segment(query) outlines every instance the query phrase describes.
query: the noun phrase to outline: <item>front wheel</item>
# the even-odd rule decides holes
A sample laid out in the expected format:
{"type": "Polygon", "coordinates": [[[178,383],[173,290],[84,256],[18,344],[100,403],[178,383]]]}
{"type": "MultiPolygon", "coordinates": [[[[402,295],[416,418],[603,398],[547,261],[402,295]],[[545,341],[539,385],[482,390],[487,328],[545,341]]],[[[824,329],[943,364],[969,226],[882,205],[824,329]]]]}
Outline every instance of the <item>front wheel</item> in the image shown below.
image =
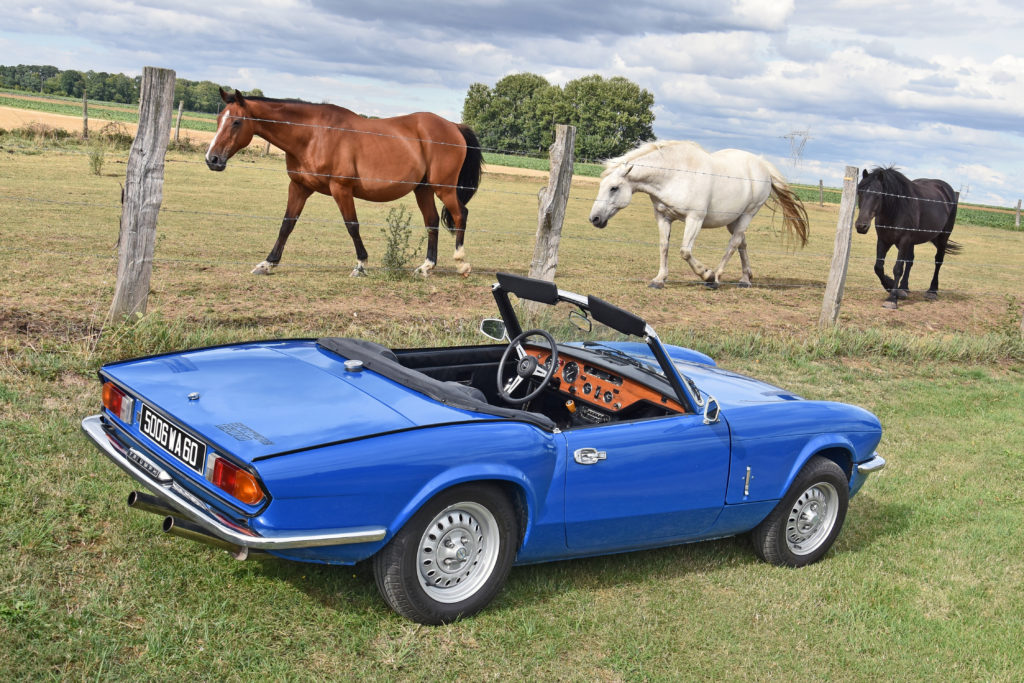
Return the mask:
{"type": "Polygon", "coordinates": [[[471,484],[452,488],[437,495],[420,509],[373,559],[374,576],[379,590],[386,602],[400,615],[422,624],[442,624],[477,613],[492,600],[504,584],[515,556],[518,532],[514,508],[502,491],[494,486],[471,484]]]}
{"type": "Polygon", "coordinates": [[[849,500],[849,485],[844,472],[835,462],[822,457],[814,457],[806,464],[781,502],[751,534],[755,552],[761,559],[772,564],[794,567],[802,567],[820,560],[827,552],[838,535],[846,516],[849,500]]]}

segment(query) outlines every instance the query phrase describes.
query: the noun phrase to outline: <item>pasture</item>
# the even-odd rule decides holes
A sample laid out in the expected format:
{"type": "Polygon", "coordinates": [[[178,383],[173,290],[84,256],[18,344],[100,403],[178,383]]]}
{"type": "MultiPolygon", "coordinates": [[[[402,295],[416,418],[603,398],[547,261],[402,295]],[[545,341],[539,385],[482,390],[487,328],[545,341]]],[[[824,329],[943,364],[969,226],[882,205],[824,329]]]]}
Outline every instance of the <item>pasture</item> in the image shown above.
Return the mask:
{"type": "MultiPolygon", "coordinates": [[[[371,275],[349,278],[356,256],[334,203],[323,195],[311,197],[273,276],[249,275],[272,247],[284,208],[287,180],[280,158],[236,156],[222,175],[209,172],[198,153],[168,156],[148,316],[121,327],[104,326],[113,290],[124,154],[109,154],[100,177],[90,173],[86,154],[4,148],[0,153],[0,551],[0,668],[14,678],[140,678],[507,679],[624,680],[654,678],[785,679],[1019,680],[1024,674],[1018,635],[1024,627],[1024,499],[1016,479],[1024,449],[1024,343],[1020,339],[1024,234],[959,223],[952,236],[965,250],[944,264],[938,302],[923,301],[933,250],[919,247],[909,298],[895,311],[881,309],[885,295],[873,273],[874,236],[855,236],[839,329],[817,331],[838,206],[808,203],[811,240],[802,251],[784,243],[770,210],[762,210],[747,232],[755,287],[735,288],[740,263],[733,259],[717,292],[703,287],[678,255],[681,225],[673,233],[667,284],[661,291],[646,288],[657,269],[657,233],[649,203],[640,195],[601,232],[586,222],[597,182],[580,177],[569,200],[556,280],[563,288],[595,294],[645,315],[666,341],[694,346],[730,368],[767,379],[808,397],[855,402],[879,414],[886,432],[879,450],[891,463],[856,496],[834,550],[818,565],[794,572],[758,563],[745,537],[611,557],[517,568],[494,604],[473,620],[427,629],[399,619],[379,601],[369,569],[304,565],[265,560],[238,563],[226,554],[158,534],[158,518],[125,509],[128,481],[78,434],[80,417],[99,410],[95,370],[102,362],[180,347],[270,336],[364,336],[396,347],[481,342],[475,326],[494,309],[489,289],[495,270],[528,271],[536,225],[537,192],[547,179],[491,167],[470,206],[465,250],[474,270],[466,279],[452,273],[452,238],[442,230],[437,271],[428,279],[387,280],[379,275],[387,205],[357,204],[371,275]]],[[[702,231],[695,252],[716,264],[727,238],[723,229],[702,231]]],[[[401,203],[418,216],[411,196],[401,203]]]]}

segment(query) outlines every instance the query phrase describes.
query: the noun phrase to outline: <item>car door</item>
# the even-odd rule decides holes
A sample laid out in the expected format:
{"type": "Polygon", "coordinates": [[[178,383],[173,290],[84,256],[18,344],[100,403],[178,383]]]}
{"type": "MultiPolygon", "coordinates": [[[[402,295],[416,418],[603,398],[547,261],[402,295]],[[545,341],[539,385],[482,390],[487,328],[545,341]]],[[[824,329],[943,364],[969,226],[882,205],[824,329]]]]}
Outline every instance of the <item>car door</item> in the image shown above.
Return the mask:
{"type": "Polygon", "coordinates": [[[714,523],[724,504],[729,465],[730,443],[728,426],[724,419],[706,426],[701,415],[686,414],[632,422],[609,423],[564,431],[567,457],[565,511],[567,544],[571,550],[610,550],[631,548],[698,535],[714,523]]]}

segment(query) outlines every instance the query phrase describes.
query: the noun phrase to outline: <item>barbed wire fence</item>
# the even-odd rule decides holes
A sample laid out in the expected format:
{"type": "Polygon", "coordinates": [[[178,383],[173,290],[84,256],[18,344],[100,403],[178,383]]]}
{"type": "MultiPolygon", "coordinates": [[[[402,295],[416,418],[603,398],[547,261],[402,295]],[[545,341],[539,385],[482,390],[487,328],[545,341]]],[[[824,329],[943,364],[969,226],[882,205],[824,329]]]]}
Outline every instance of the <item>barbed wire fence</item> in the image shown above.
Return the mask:
{"type": "MultiPolygon", "coordinates": [[[[480,187],[480,191],[519,196],[541,204],[535,241],[537,249],[528,269],[531,275],[553,278],[557,262],[558,242],[561,238],[618,245],[629,247],[652,247],[660,245],[654,240],[619,239],[602,236],[587,237],[579,234],[562,234],[562,228],[565,224],[577,229],[583,226],[564,222],[565,204],[569,202],[594,202],[593,198],[573,194],[569,189],[573,165],[572,144],[559,160],[551,159],[548,188],[538,193],[480,187]],[[559,194],[563,196],[561,214],[553,221],[549,202],[546,218],[543,207],[545,199],[559,194]],[[569,169],[568,179],[561,188],[554,180],[565,168],[569,169]],[[542,241],[547,245],[540,249],[542,241]]],[[[856,197],[856,179],[859,169],[847,166],[845,175],[834,246],[832,252],[813,252],[805,254],[808,259],[831,260],[829,274],[824,284],[792,283],[774,283],[766,287],[781,289],[798,288],[824,289],[824,296],[819,325],[836,325],[843,294],[846,288],[846,272],[851,260],[875,262],[876,258],[852,256],[849,246],[852,235],[852,223],[856,197]]],[[[148,264],[151,269],[152,263],[188,263],[206,265],[244,265],[244,261],[233,261],[158,257],[151,252],[147,256],[144,246],[142,253],[124,253],[125,241],[119,240],[118,262],[148,264]]],[[[124,205],[44,199],[19,195],[0,194],[0,198],[8,201],[76,207],[118,208],[122,209],[122,232],[124,232],[124,205]]],[[[274,221],[280,221],[279,216],[243,213],[175,209],[158,206],[157,214],[186,214],[274,221]]],[[[1024,267],[1019,264],[989,263],[954,263],[946,261],[944,268],[959,267],[996,269],[1003,271],[1020,272],[1024,267]]],[[[149,289],[148,279],[143,282],[141,276],[127,278],[124,285],[118,283],[118,289],[124,287],[140,293],[149,289]]],[[[410,182],[384,178],[371,178],[314,173],[302,171],[302,175],[312,175],[345,180],[372,180],[380,182],[410,182]]],[[[486,228],[474,226],[473,234],[513,234],[524,237],[527,233],[521,230],[496,228],[486,228]]],[[[61,254],[20,245],[0,247],[0,252],[14,253],[61,254]]],[[[313,270],[342,270],[341,266],[334,267],[311,263],[289,262],[289,268],[313,270]]],[[[665,171],[714,175],[692,169],[676,168],[633,162],[638,165],[665,171]]],[[[247,170],[280,173],[281,168],[251,163],[241,167],[247,170]]],[[[480,147],[481,151],[504,155],[527,156],[520,152],[480,147]]],[[[336,225],[338,220],[304,218],[303,222],[336,225]]],[[[760,254],[793,256],[792,252],[759,250],[760,254]]],[[[119,317],[138,309],[128,309],[116,313],[112,303],[111,317],[119,317]]],[[[112,254],[84,254],[88,257],[114,260],[112,254]]],[[[618,278],[623,281],[637,283],[646,282],[645,277],[618,278]]],[[[166,162],[181,164],[200,164],[204,162],[175,159],[166,162]]],[[[384,223],[360,222],[363,227],[386,227],[384,223]]],[[[919,265],[935,264],[935,260],[913,259],[919,265]]],[[[924,230],[905,226],[881,226],[904,230],[924,230]]],[[[455,269],[437,268],[435,272],[455,274],[455,269]]],[[[749,181],[753,179],[722,175],[726,179],[749,181]]],[[[684,282],[686,286],[704,286],[702,282],[684,282]]],[[[277,123],[310,126],[305,123],[273,121],[277,123]]],[[[167,102],[163,106],[168,109],[174,105],[172,100],[165,98],[167,102]]],[[[152,199],[140,198],[139,202],[152,204],[152,199]]],[[[64,148],[58,148],[65,153],[80,153],[64,148]]],[[[965,294],[985,294],[981,292],[961,291],[965,294]]],[[[600,163],[599,161],[587,160],[577,163],[600,163]]],[[[908,197],[890,194],[889,196],[904,199],[908,197]]],[[[423,229],[436,230],[440,228],[423,226],[423,229]]],[[[170,114],[159,114],[170,121],[170,114]]],[[[111,155],[124,156],[116,152],[106,152],[111,155]]],[[[434,141],[415,139],[416,141],[430,143],[434,141]]],[[[364,132],[345,128],[347,132],[364,132]]],[[[164,154],[159,155],[162,164],[164,154]]]]}

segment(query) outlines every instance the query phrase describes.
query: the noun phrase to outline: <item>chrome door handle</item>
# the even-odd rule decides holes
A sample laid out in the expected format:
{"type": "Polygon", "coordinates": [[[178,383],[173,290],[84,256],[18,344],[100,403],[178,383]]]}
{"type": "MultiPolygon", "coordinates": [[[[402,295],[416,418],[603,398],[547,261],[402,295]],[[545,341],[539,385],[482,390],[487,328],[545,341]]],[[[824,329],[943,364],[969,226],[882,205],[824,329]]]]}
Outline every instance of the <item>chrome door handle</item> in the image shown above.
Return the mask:
{"type": "Polygon", "coordinates": [[[583,465],[592,465],[602,460],[606,459],[606,451],[600,451],[594,448],[582,448],[574,451],[574,459],[576,463],[583,465]]]}

